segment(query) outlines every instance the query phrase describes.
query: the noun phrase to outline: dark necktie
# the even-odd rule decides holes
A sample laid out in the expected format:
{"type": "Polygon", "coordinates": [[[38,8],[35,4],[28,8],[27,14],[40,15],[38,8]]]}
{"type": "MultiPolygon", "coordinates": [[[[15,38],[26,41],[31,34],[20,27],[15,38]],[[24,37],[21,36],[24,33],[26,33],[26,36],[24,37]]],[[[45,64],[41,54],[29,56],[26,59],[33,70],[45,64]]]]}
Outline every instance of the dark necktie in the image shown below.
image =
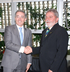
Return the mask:
{"type": "Polygon", "coordinates": [[[47,36],[50,30],[48,27],[46,31],[45,38],[47,36]]]}

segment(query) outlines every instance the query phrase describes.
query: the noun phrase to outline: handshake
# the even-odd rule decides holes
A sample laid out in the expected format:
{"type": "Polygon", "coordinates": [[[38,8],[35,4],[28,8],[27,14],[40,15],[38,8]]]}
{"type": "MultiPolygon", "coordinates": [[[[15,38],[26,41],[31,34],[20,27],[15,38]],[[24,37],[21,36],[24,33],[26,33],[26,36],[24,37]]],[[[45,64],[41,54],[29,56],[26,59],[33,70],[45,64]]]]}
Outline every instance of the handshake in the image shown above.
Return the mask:
{"type": "Polygon", "coordinates": [[[24,50],[24,53],[27,54],[32,53],[32,48],[30,46],[26,46],[24,50]]]}

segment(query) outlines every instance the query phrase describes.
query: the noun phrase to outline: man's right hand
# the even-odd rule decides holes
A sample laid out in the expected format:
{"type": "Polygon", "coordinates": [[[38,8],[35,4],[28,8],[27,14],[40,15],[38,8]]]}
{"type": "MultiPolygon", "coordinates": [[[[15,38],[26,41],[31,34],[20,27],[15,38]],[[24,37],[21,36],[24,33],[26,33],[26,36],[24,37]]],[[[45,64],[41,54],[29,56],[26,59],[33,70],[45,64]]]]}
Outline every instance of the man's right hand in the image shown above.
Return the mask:
{"type": "Polygon", "coordinates": [[[24,49],[24,53],[27,54],[32,53],[32,48],[30,46],[26,46],[24,49]]]}

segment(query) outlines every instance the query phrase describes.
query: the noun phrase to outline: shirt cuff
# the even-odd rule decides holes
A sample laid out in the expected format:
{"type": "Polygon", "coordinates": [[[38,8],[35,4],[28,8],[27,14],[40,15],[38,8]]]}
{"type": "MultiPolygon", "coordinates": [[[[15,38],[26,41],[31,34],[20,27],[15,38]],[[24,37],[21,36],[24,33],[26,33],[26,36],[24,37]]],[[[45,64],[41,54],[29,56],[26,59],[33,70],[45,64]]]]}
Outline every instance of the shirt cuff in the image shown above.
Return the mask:
{"type": "Polygon", "coordinates": [[[29,63],[27,64],[31,64],[33,63],[29,63]]]}
{"type": "Polygon", "coordinates": [[[19,50],[19,53],[23,53],[24,52],[24,48],[26,47],[22,46],[21,46],[19,50]]]}

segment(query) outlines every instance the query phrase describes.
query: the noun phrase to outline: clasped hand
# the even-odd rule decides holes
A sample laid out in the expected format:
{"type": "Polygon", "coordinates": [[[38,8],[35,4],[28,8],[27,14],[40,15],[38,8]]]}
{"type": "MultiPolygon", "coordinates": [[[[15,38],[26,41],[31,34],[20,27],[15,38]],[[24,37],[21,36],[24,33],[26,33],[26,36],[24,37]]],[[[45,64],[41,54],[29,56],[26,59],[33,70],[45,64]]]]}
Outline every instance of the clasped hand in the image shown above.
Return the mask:
{"type": "Polygon", "coordinates": [[[26,46],[24,49],[24,53],[27,54],[32,53],[32,48],[30,46],[26,46]]]}

